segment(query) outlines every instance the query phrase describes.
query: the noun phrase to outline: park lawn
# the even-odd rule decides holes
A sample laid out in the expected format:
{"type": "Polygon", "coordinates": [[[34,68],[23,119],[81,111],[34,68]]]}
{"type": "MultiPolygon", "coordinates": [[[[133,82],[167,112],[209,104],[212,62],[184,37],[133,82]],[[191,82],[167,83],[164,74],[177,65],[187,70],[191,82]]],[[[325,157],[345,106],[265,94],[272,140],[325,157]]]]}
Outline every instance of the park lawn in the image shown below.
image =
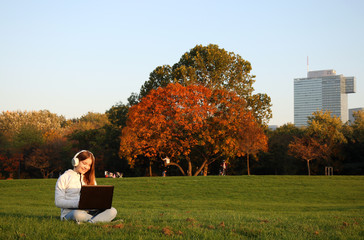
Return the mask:
{"type": "Polygon", "coordinates": [[[104,178],[97,179],[98,184],[110,184],[115,185],[113,206],[119,211],[114,222],[99,224],[79,224],[59,220],[60,210],[54,206],[54,190],[56,179],[10,180],[0,181],[0,239],[364,239],[364,176],[210,176],[200,177],[156,177],[112,179],[104,178]]]}

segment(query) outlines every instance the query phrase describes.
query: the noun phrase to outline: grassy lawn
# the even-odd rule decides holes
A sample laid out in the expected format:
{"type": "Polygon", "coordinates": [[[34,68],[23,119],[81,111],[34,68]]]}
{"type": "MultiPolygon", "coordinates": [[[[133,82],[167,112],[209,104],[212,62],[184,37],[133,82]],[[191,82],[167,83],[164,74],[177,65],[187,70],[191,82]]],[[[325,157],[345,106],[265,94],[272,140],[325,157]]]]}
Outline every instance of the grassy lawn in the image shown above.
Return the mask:
{"type": "Polygon", "coordinates": [[[54,195],[55,179],[43,180],[8,180],[0,181],[0,239],[364,239],[364,176],[335,176],[331,177],[317,176],[210,176],[206,177],[169,177],[106,179],[97,179],[99,185],[104,184],[115,185],[113,206],[119,211],[115,222],[102,224],[78,224],[59,220],[60,210],[54,206],[54,195]]]}

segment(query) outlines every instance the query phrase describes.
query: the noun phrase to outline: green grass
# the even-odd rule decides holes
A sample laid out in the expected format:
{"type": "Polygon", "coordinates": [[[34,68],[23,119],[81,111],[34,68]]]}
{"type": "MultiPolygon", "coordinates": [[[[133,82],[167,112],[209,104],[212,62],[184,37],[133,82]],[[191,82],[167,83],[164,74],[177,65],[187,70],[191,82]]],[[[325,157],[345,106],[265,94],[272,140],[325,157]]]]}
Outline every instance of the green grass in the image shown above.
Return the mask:
{"type": "Polygon", "coordinates": [[[98,179],[98,184],[110,184],[115,185],[113,206],[119,211],[116,220],[124,219],[123,224],[119,221],[102,224],[78,224],[59,220],[60,210],[54,206],[54,195],[55,179],[43,180],[14,180],[0,181],[0,239],[364,239],[364,176],[336,176],[330,177],[318,176],[209,176],[207,177],[170,177],[107,179],[98,179]]]}

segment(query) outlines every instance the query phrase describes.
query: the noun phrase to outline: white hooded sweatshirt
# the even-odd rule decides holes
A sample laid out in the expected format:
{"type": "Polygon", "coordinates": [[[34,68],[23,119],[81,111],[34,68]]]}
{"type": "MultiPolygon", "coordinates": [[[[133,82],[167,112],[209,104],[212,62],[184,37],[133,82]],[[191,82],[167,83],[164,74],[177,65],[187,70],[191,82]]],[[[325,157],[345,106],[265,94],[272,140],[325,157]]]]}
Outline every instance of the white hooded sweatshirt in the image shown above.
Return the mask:
{"type": "Polygon", "coordinates": [[[63,174],[58,178],[55,188],[55,205],[61,209],[61,220],[63,220],[66,215],[73,210],[78,208],[79,203],[81,186],[87,184],[83,180],[83,175],[71,169],[69,169],[63,174]]]}

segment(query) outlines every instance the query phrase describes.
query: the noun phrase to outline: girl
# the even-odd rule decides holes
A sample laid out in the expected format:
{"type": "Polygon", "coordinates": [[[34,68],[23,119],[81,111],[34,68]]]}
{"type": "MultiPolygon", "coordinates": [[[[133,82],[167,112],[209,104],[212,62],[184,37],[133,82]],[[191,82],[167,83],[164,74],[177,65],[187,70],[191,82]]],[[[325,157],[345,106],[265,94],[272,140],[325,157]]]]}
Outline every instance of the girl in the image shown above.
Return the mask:
{"type": "Polygon", "coordinates": [[[100,222],[109,222],[113,220],[117,213],[116,208],[107,209],[103,211],[97,209],[88,211],[77,209],[80,197],[81,185],[96,185],[95,174],[95,160],[94,156],[90,151],[82,150],[76,154],[72,160],[73,169],[68,169],[65,173],[61,175],[57,181],[55,189],[55,205],[61,209],[61,220],[74,220],[78,223],[83,222],[89,222],[93,223],[100,222]]]}

